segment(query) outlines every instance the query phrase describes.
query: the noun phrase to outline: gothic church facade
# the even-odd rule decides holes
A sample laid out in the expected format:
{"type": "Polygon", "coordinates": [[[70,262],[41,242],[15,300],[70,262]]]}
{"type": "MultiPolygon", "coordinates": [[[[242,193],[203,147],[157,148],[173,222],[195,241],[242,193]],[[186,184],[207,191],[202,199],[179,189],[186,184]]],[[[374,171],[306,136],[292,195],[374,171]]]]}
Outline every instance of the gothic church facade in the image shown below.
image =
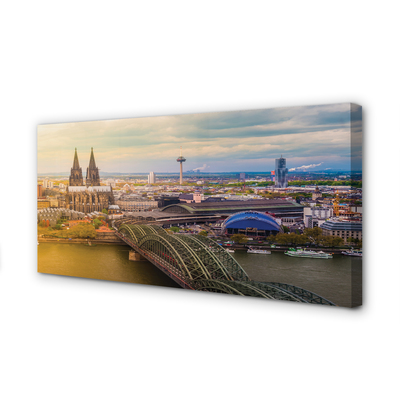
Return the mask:
{"type": "Polygon", "coordinates": [[[69,185],[67,189],[66,200],[66,207],[71,210],[87,213],[90,213],[94,211],[101,211],[108,208],[110,205],[114,204],[114,198],[111,186],[101,186],[100,183],[99,169],[96,165],[92,147],[89,164],[86,173],[85,185],[83,181],[82,169],[79,164],[77,149],[75,148],[74,160],[69,179],[69,185]]]}

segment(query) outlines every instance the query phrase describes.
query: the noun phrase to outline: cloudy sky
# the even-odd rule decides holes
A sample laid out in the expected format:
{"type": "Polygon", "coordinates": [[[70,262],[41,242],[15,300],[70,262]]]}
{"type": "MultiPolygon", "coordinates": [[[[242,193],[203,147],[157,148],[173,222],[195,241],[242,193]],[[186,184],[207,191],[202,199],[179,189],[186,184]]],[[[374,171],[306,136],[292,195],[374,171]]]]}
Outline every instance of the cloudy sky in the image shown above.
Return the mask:
{"type": "Polygon", "coordinates": [[[88,165],[91,147],[93,147],[97,166],[104,172],[138,173],[159,172],[179,172],[179,165],[176,161],[182,145],[182,154],[187,160],[184,164],[184,170],[199,169],[206,172],[268,172],[274,169],[274,160],[282,155],[287,159],[287,167],[292,170],[301,167],[307,170],[351,169],[351,160],[353,168],[361,169],[361,108],[355,108],[351,114],[349,103],[340,104],[302,107],[292,107],[258,110],[208,113],[71,123],[38,125],[38,174],[68,172],[72,166],[75,146],[77,148],[80,165],[85,172],[88,165]],[[353,135],[350,134],[350,120],[353,125],[353,135]]]}

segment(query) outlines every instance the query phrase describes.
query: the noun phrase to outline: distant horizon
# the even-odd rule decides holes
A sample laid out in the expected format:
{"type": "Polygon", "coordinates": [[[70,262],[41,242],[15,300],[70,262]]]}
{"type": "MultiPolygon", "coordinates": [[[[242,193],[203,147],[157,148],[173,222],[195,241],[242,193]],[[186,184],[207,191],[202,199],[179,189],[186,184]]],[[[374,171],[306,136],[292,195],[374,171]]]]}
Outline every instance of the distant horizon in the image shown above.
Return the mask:
{"type": "MultiPolygon", "coordinates": [[[[334,169],[327,171],[323,170],[307,171],[294,171],[288,172],[288,175],[301,174],[318,174],[341,173],[346,173],[351,174],[358,173],[362,173],[362,170],[353,170],[355,171],[337,169],[333,170],[334,169]]],[[[249,174],[270,174],[272,171],[238,171],[216,172],[185,172],[184,170],[183,174],[190,175],[205,174],[203,175],[212,174],[226,174],[224,175],[233,174],[238,174],[242,173],[249,174]]],[[[154,174],[165,175],[174,175],[179,176],[179,172],[164,172],[150,171],[148,172],[103,172],[103,174],[110,175],[147,175],[151,172],[154,172],[154,174]]],[[[51,173],[38,173],[38,176],[45,176],[43,175],[53,176],[57,175],[62,176],[69,176],[70,172],[55,172],[51,173]]],[[[102,174],[100,171],[100,177],[102,174]]]]}

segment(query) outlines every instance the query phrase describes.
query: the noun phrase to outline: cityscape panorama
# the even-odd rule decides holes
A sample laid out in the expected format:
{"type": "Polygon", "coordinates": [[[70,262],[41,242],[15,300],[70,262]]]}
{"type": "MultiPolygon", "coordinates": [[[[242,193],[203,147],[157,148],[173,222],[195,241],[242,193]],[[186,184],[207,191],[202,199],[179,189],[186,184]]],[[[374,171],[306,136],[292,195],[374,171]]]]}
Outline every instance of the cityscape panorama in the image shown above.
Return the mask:
{"type": "Polygon", "coordinates": [[[140,118],[117,120],[38,125],[37,222],[38,272],[126,282],[333,306],[355,307],[361,305],[362,239],[362,107],[349,103],[328,105],[140,118]]]}

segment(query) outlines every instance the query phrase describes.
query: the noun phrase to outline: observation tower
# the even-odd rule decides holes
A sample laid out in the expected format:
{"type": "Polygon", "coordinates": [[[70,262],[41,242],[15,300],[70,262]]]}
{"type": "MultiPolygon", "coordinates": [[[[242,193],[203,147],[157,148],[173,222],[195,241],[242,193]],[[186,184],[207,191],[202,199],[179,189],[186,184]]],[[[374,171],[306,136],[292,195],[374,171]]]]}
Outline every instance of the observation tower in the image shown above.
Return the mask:
{"type": "Polygon", "coordinates": [[[182,147],[180,147],[180,155],[177,159],[176,161],[180,163],[180,182],[181,186],[183,182],[183,170],[182,163],[186,161],[186,160],[182,155],[182,147]]]}

